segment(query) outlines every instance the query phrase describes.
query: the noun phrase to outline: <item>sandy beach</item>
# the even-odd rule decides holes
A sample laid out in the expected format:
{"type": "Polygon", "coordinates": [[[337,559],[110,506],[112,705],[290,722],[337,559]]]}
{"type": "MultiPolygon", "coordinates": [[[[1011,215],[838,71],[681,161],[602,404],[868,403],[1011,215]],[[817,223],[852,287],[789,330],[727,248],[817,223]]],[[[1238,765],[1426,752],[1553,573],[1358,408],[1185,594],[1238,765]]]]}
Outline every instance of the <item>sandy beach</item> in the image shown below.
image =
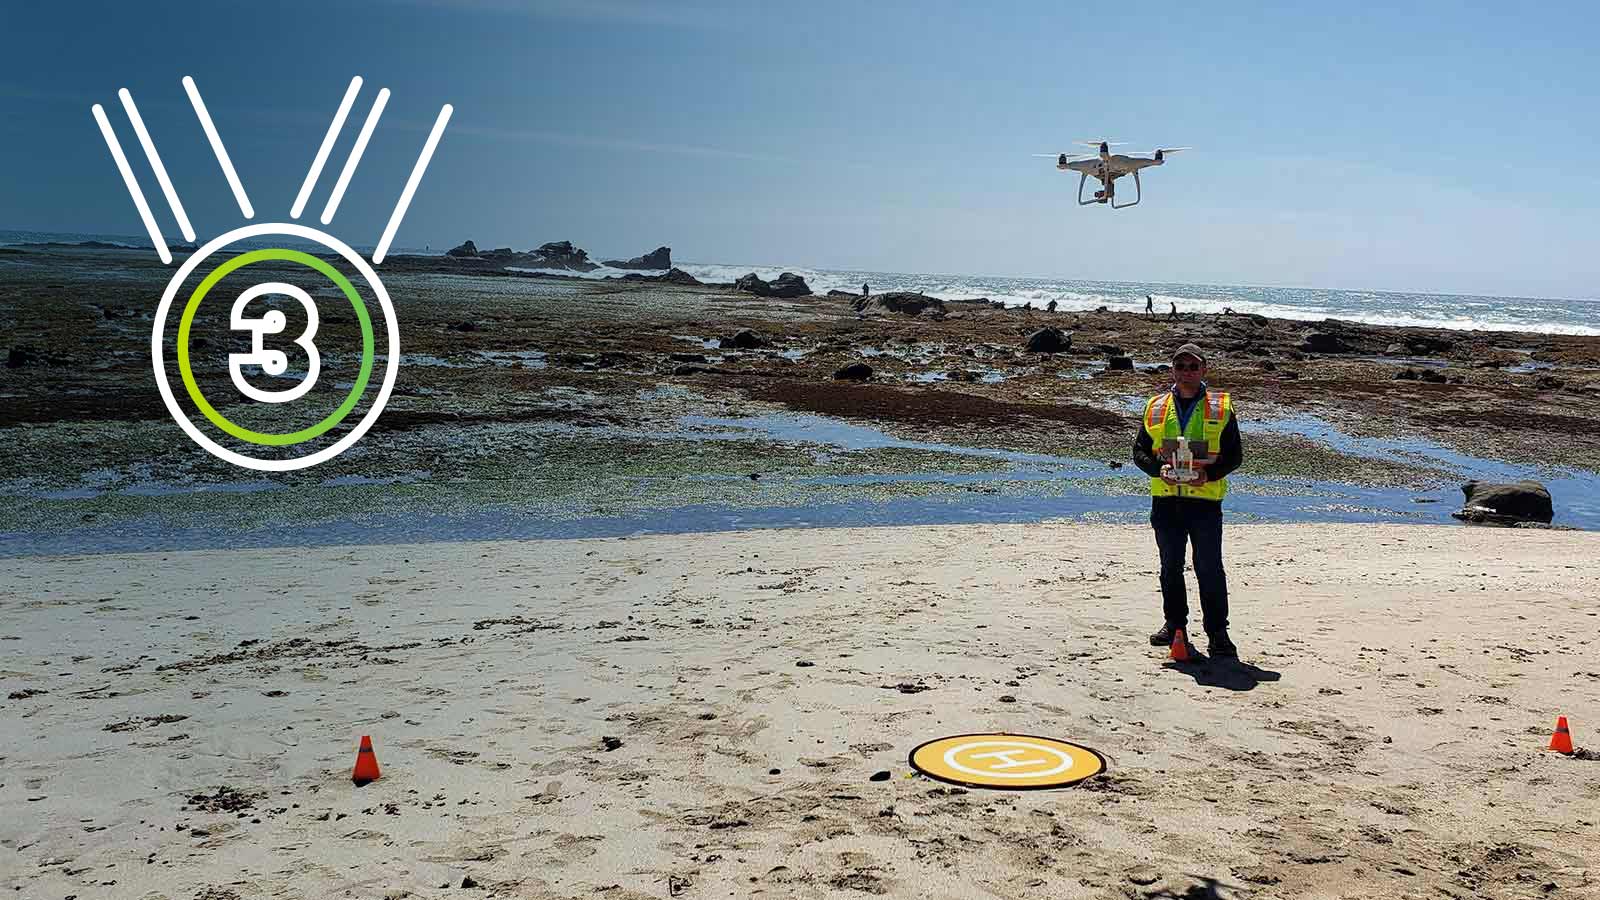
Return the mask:
{"type": "Polygon", "coordinates": [[[1372,525],[1230,526],[1226,540],[1240,663],[1172,664],[1144,638],[1160,619],[1148,528],[1049,523],[1043,525],[763,531],[609,539],[17,558],[0,574],[0,890],[25,898],[554,897],[1600,897],[1600,761],[1582,750],[1600,726],[1594,533],[1372,525]],[[1027,792],[969,791],[910,774],[908,751],[931,737],[989,730],[1056,736],[1103,752],[1108,771],[1069,789],[1027,792]],[[349,776],[360,736],[372,735],[383,777],[358,789],[349,776]],[[1545,751],[1557,715],[1569,716],[1579,755],[1545,751]]]}

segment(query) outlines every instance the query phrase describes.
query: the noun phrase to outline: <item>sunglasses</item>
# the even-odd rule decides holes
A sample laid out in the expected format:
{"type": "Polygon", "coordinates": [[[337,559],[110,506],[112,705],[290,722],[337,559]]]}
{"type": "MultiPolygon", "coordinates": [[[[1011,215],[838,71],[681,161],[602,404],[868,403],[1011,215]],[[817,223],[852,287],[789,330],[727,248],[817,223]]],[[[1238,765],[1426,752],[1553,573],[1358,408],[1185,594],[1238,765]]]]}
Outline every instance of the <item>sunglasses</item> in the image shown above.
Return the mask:
{"type": "Polygon", "coordinates": [[[1175,363],[1173,368],[1179,371],[1198,371],[1203,368],[1203,364],[1199,363],[1175,363]]]}

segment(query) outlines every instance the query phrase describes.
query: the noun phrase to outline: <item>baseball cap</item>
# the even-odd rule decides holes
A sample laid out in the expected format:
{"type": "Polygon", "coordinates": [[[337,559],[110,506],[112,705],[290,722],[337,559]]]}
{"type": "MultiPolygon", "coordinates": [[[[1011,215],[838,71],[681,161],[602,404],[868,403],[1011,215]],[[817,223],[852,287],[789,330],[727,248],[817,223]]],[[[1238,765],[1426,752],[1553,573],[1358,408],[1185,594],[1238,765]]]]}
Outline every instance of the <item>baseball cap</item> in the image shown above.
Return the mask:
{"type": "Polygon", "coordinates": [[[1177,348],[1174,352],[1172,358],[1175,360],[1178,356],[1187,355],[1193,356],[1203,364],[1206,362],[1205,355],[1199,346],[1193,343],[1185,343],[1177,348]]]}

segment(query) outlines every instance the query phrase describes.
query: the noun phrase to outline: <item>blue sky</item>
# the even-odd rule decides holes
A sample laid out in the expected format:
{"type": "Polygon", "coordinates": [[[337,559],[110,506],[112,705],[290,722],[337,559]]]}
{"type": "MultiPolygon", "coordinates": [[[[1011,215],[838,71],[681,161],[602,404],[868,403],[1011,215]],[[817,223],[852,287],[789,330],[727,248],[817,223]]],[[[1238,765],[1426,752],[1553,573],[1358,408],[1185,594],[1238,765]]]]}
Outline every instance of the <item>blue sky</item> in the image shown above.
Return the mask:
{"type": "Polygon", "coordinates": [[[598,256],[633,256],[667,243],[678,260],[900,271],[1599,297],[1600,65],[1592,46],[1596,15],[1579,4],[1515,5],[1232,4],[1224,11],[1189,4],[636,2],[632,0],[330,0],[318,3],[182,3],[14,5],[0,34],[0,228],[138,233],[143,231],[88,110],[103,102],[171,240],[178,236],[115,97],[118,87],[131,89],[202,239],[243,223],[179,84],[194,75],[262,221],[283,220],[351,75],[367,81],[310,207],[319,210],[378,87],[394,93],[330,232],[359,246],[375,243],[439,106],[450,102],[456,113],[396,243],[517,247],[568,238],[598,256]],[[1119,212],[1075,205],[1076,180],[1029,156],[1100,135],[1129,141],[1128,150],[1194,145],[1149,176],[1143,205],[1119,212]]]}

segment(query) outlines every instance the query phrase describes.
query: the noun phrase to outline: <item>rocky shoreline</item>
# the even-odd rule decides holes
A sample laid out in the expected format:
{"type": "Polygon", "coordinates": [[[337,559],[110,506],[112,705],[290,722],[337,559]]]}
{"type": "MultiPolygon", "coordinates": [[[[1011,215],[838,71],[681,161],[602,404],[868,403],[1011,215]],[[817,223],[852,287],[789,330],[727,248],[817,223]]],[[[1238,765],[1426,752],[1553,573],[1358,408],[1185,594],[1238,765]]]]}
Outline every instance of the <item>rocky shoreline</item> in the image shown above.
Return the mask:
{"type": "MultiPolygon", "coordinates": [[[[427,472],[419,486],[385,488],[391,498],[449,489],[453,503],[567,504],[597,512],[657,504],[747,502],[731,484],[705,480],[760,472],[842,476],[875,471],[962,471],[962,447],[1084,461],[1112,479],[1095,488],[1120,496],[1141,486],[1114,468],[1127,461],[1140,398],[1162,388],[1169,349],[1188,340],[1209,348],[1213,383],[1232,392],[1243,423],[1256,429],[1241,477],[1432,489],[1435,502],[1458,502],[1465,477],[1432,446],[1495,465],[1489,481],[1512,481],[1558,469],[1592,479],[1600,466],[1586,441],[1593,428],[1582,407],[1600,388],[1600,338],[1285,320],[1249,315],[1168,315],[1002,308],[978,297],[965,302],[903,294],[778,296],[750,291],[637,273],[606,280],[547,277],[495,268],[482,258],[396,257],[383,271],[402,323],[402,382],[363,448],[290,483],[392,477],[381,462],[403,452],[427,472]],[[710,457],[700,438],[635,440],[631,434],[683,432],[685,418],[775,415],[859,424],[895,440],[949,448],[919,455],[868,449],[795,458],[795,439],[736,442],[710,457]],[[541,471],[507,501],[498,472],[541,471]],[[633,471],[648,472],[654,495],[640,500],[633,471]],[[579,492],[583,477],[616,480],[579,492]],[[486,456],[459,454],[462,445],[483,447],[486,456]],[[633,459],[617,465],[623,439],[633,459]]],[[[50,248],[0,256],[0,346],[7,363],[0,371],[0,433],[22,451],[0,468],[0,484],[32,484],[10,516],[66,522],[84,515],[132,515],[146,508],[120,495],[117,510],[91,510],[78,501],[41,499],[37,491],[112,493],[143,478],[177,484],[233,481],[239,475],[179,439],[149,380],[149,319],[169,271],[146,254],[114,249],[50,248]]],[[[773,502],[807,503],[862,495],[802,481],[773,502]]],[[[894,496],[967,490],[955,479],[932,486],[914,480],[873,487],[894,496]]],[[[327,340],[353,340],[354,322],[329,321],[327,340]]],[[[1037,491],[1041,483],[1005,480],[998,490],[1037,491]]],[[[1579,498],[1553,492],[1558,517],[1579,498]]]]}

